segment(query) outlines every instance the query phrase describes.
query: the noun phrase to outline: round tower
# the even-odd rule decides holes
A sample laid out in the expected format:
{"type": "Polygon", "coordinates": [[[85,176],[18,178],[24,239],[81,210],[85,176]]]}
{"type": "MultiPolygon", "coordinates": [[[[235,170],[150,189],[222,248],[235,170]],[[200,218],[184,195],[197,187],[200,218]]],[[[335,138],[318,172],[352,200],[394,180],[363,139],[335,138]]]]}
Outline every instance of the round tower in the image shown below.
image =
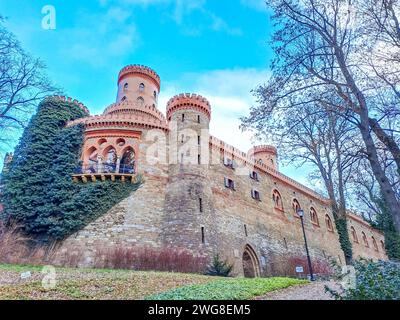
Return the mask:
{"type": "Polygon", "coordinates": [[[152,106],[157,107],[158,96],[160,89],[160,78],[155,71],[148,67],[140,65],[128,65],[121,70],[118,77],[118,84],[117,103],[125,101],[133,102],[140,106],[152,106]]]}
{"type": "Polygon", "coordinates": [[[248,151],[248,156],[254,159],[257,163],[261,163],[277,171],[279,170],[277,159],[277,150],[274,146],[264,145],[259,145],[261,146],[256,146],[252,148],[248,151]]]}
{"type": "Polygon", "coordinates": [[[165,244],[191,249],[195,252],[203,252],[211,255],[216,250],[217,236],[215,225],[215,214],[213,206],[212,195],[208,174],[209,160],[209,126],[211,111],[210,103],[204,97],[194,94],[179,94],[168,101],[166,113],[170,131],[169,136],[169,178],[166,192],[163,236],[165,244]]]}

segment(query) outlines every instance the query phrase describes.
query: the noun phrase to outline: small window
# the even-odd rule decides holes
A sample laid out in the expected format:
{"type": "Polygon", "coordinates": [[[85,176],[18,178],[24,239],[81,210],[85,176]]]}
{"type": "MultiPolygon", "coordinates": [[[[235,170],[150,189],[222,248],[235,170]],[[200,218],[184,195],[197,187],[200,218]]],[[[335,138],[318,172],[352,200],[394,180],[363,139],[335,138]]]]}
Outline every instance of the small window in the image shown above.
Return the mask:
{"type": "Polygon", "coordinates": [[[363,232],[362,231],[362,236],[363,242],[365,247],[369,247],[369,245],[366,234],[363,232]]]}
{"type": "Polygon", "coordinates": [[[157,93],[155,90],[153,93],[154,99],[157,99],[157,93]]]}
{"type": "Polygon", "coordinates": [[[326,226],[328,231],[333,232],[334,232],[332,221],[330,217],[328,216],[330,215],[326,215],[325,218],[326,226]]]}
{"type": "Polygon", "coordinates": [[[245,235],[247,238],[248,235],[247,228],[246,224],[244,224],[244,229],[245,235]]]}
{"type": "Polygon", "coordinates": [[[144,83],[141,83],[139,86],[139,91],[142,92],[144,91],[145,87],[144,83]]]}
{"type": "Polygon", "coordinates": [[[184,135],[182,133],[181,138],[181,143],[184,143],[184,135]]]}
{"type": "Polygon", "coordinates": [[[200,123],[201,123],[201,119],[199,114],[197,117],[197,122],[200,123]]]}
{"type": "Polygon", "coordinates": [[[204,227],[201,227],[201,232],[202,242],[204,245],[205,241],[205,232],[204,227]]]}
{"type": "Polygon", "coordinates": [[[292,205],[293,211],[295,216],[298,217],[298,212],[301,208],[301,207],[297,199],[293,199],[292,205]]]}
{"type": "Polygon", "coordinates": [[[319,221],[318,216],[316,211],[312,206],[310,209],[310,214],[311,222],[315,225],[319,226],[319,221]]]}
{"type": "Polygon", "coordinates": [[[251,191],[251,195],[253,199],[261,201],[259,200],[261,200],[260,197],[260,193],[256,190],[252,189],[251,191]]]}
{"type": "Polygon", "coordinates": [[[199,210],[202,214],[203,210],[203,205],[202,198],[199,198],[199,210]]]}
{"type": "Polygon", "coordinates": [[[356,243],[360,242],[358,240],[358,237],[355,229],[352,225],[351,230],[352,237],[354,242],[356,243]]]}
{"type": "Polygon", "coordinates": [[[128,98],[125,96],[123,96],[121,100],[122,101],[124,101],[128,98]]]}
{"type": "Polygon", "coordinates": [[[230,179],[225,177],[224,179],[224,183],[225,187],[230,189],[235,190],[235,185],[234,181],[230,179]]]}
{"type": "Polygon", "coordinates": [[[138,97],[137,100],[137,105],[139,106],[143,106],[144,105],[144,101],[143,97],[138,97]]]}
{"type": "Polygon", "coordinates": [[[285,249],[288,249],[288,246],[286,238],[285,237],[283,238],[284,244],[285,249]]]}
{"type": "Polygon", "coordinates": [[[202,155],[198,154],[198,163],[200,166],[201,162],[201,156],[202,155]]]}
{"type": "Polygon", "coordinates": [[[233,169],[236,167],[236,164],[234,160],[226,157],[224,157],[224,165],[227,167],[229,167],[233,169]]]}
{"type": "Polygon", "coordinates": [[[201,143],[201,137],[199,136],[197,137],[198,143],[199,146],[201,143]]]}
{"type": "Polygon", "coordinates": [[[129,83],[125,83],[124,86],[124,90],[127,90],[129,85],[127,84],[129,83]]]}
{"type": "Polygon", "coordinates": [[[375,251],[379,251],[377,243],[374,237],[372,237],[372,241],[373,245],[375,251]]]}
{"type": "Polygon", "coordinates": [[[185,118],[185,114],[182,114],[182,122],[184,122],[185,118]]]}
{"type": "Polygon", "coordinates": [[[250,178],[255,180],[258,181],[259,181],[259,176],[257,172],[256,171],[252,171],[250,174],[250,178]]]}
{"type": "Polygon", "coordinates": [[[281,210],[283,210],[283,205],[282,198],[278,190],[274,189],[276,190],[273,190],[272,198],[274,203],[274,208],[281,210]]]}

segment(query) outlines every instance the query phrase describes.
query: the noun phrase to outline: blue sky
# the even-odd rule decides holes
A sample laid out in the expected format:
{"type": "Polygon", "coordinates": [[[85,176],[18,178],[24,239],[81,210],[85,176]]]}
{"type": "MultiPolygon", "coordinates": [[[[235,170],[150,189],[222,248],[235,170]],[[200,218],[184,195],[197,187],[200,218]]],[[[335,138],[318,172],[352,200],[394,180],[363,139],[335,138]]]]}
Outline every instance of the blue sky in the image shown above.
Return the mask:
{"type": "MultiPolygon", "coordinates": [[[[154,69],[161,77],[161,92],[158,108],[165,113],[165,104],[171,96],[183,92],[193,92],[201,94],[208,98],[212,105],[211,133],[246,152],[252,145],[251,133],[241,133],[239,129],[239,117],[247,113],[254,100],[250,90],[267,80],[269,72],[268,67],[273,54],[268,42],[273,30],[270,20],[270,14],[263,0],[100,0],[70,1],[62,0],[0,0],[0,14],[8,18],[6,25],[18,38],[26,50],[45,61],[50,78],[70,96],[86,104],[93,114],[98,114],[115,100],[117,75],[120,69],[127,64],[144,64],[154,69]],[[44,30],[41,25],[44,15],[40,12],[45,5],[53,5],[56,10],[56,30],[44,30]]],[[[292,167],[285,167],[283,172],[304,182],[306,177],[292,167]]]]}

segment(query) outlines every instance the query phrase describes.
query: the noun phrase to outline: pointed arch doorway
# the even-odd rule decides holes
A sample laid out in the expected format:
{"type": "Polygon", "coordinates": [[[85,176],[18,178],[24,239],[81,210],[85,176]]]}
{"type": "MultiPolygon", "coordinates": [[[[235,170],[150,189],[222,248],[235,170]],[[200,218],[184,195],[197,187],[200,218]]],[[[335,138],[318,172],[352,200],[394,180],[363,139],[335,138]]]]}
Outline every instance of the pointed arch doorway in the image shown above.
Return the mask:
{"type": "Polygon", "coordinates": [[[259,277],[260,275],[260,270],[259,261],[257,255],[254,250],[250,245],[246,245],[245,250],[244,249],[242,260],[243,258],[243,269],[244,277],[250,278],[259,277]]]}

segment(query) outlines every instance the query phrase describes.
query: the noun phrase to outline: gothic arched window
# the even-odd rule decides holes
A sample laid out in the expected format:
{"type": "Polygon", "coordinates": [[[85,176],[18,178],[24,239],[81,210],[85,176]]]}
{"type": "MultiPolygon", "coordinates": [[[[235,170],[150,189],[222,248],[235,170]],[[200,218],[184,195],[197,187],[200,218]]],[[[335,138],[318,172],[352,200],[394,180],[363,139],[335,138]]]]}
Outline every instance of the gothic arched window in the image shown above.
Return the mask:
{"type": "Polygon", "coordinates": [[[374,237],[371,237],[372,239],[373,246],[375,251],[379,251],[377,243],[374,237]]]}
{"type": "Polygon", "coordinates": [[[298,216],[298,213],[297,213],[301,208],[301,207],[297,199],[293,199],[292,204],[293,211],[296,216],[298,216]]]}
{"type": "Polygon", "coordinates": [[[273,190],[272,197],[274,203],[274,207],[278,209],[283,210],[283,205],[282,198],[278,190],[274,189],[276,190],[273,190]]]}
{"type": "Polygon", "coordinates": [[[129,174],[133,174],[135,171],[135,155],[134,150],[130,147],[126,149],[123,154],[120,163],[120,173],[129,174]]]}
{"type": "Polygon", "coordinates": [[[145,87],[144,83],[141,83],[139,86],[139,91],[142,92],[144,91],[145,87]]]}
{"type": "Polygon", "coordinates": [[[333,232],[334,230],[331,218],[330,217],[328,214],[326,214],[325,219],[327,230],[333,232]]]}
{"type": "Polygon", "coordinates": [[[363,232],[362,231],[362,236],[363,242],[366,247],[369,247],[369,245],[366,234],[363,232]]]}
{"type": "Polygon", "coordinates": [[[318,216],[316,211],[312,206],[310,209],[310,214],[311,222],[316,225],[319,225],[319,221],[318,216]]]}
{"type": "Polygon", "coordinates": [[[354,242],[356,243],[360,242],[358,240],[358,237],[355,229],[352,225],[351,230],[352,237],[354,242]]]}

